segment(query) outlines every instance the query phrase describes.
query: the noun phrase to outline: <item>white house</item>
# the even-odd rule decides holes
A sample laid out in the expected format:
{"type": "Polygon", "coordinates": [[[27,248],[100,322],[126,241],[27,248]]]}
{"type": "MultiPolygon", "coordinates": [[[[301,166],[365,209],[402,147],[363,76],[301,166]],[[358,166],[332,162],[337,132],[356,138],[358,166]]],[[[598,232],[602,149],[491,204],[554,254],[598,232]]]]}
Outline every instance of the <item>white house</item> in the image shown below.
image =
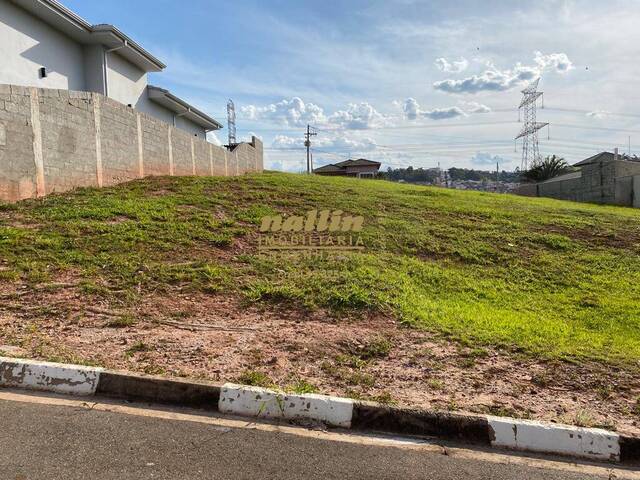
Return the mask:
{"type": "Polygon", "coordinates": [[[161,72],[167,66],[117,28],[109,24],[92,25],[54,0],[0,0],[0,84],[8,84],[46,88],[94,92],[99,93],[144,112],[201,138],[206,138],[206,132],[221,129],[222,125],[212,118],[164,89],[148,85],[148,72],[161,72]]]}

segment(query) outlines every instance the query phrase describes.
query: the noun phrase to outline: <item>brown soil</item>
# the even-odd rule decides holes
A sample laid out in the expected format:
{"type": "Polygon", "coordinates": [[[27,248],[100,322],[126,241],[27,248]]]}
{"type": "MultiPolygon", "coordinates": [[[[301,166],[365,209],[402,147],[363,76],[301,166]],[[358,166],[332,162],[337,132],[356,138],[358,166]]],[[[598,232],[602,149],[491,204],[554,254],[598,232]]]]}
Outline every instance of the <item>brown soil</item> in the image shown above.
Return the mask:
{"type": "Polygon", "coordinates": [[[305,381],[324,393],[378,400],[416,407],[504,415],[607,428],[628,434],[640,435],[640,369],[629,367],[624,369],[595,363],[577,364],[555,361],[541,361],[512,352],[467,348],[438,336],[406,327],[380,315],[337,320],[322,312],[306,313],[291,307],[285,309],[242,304],[237,298],[176,291],[146,296],[135,306],[127,306],[116,298],[109,302],[81,294],[70,279],[63,279],[53,288],[36,290],[0,284],[0,344],[24,349],[5,348],[6,353],[64,362],[90,362],[111,368],[216,381],[234,381],[250,372],[261,372],[283,388],[305,381]]]}

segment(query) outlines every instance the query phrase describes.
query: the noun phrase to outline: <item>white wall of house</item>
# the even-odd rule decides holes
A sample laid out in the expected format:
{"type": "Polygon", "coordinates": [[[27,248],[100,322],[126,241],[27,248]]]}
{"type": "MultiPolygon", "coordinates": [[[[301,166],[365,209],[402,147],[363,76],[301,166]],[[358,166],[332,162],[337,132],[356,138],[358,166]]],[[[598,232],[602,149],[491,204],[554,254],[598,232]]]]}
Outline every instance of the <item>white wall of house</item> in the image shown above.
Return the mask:
{"type": "Polygon", "coordinates": [[[109,97],[126,105],[130,104],[136,109],[142,97],[146,98],[147,74],[138,67],[119,55],[115,52],[107,53],[108,77],[108,95],[109,97]]]}
{"type": "Polygon", "coordinates": [[[176,127],[186,131],[202,139],[206,139],[206,130],[202,127],[183,117],[176,117],[176,127]]]}
{"type": "MultiPolygon", "coordinates": [[[[147,91],[148,75],[138,67],[114,52],[107,54],[108,76],[108,96],[126,105],[130,104],[136,109],[154,116],[172,125],[174,124],[174,113],[164,107],[153,102],[149,99],[147,91]]],[[[175,126],[201,138],[206,138],[206,132],[202,127],[183,117],[175,116],[175,126]]]]}
{"type": "Polygon", "coordinates": [[[85,81],[85,86],[84,90],[98,93],[105,94],[103,60],[104,62],[104,47],[101,45],[87,45],[83,47],[84,57],[85,81]]]}
{"type": "Polygon", "coordinates": [[[0,83],[47,88],[78,90],[85,90],[85,77],[83,48],[76,42],[25,11],[6,1],[0,1],[0,83]],[[39,70],[42,66],[47,68],[47,78],[40,78],[39,70]]]}

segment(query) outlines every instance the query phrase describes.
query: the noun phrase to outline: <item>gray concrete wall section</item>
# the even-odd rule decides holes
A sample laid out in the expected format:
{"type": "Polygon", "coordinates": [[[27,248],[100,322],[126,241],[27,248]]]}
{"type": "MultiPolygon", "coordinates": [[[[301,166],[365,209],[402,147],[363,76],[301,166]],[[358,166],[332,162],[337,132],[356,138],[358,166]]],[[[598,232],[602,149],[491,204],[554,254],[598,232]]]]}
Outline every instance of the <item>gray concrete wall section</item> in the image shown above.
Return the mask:
{"type": "Polygon", "coordinates": [[[224,149],[213,145],[210,147],[213,164],[213,175],[220,176],[227,176],[226,167],[228,150],[224,149]]]}
{"type": "Polygon", "coordinates": [[[56,192],[65,191],[78,186],[92,186],[96,184],[97,170],[94,119],[93,104],[91,94],[83,92],[69,92],[58,90],[41,90],[42,94],[39,98],[40,109],[39,110],[43,145],[57,145],[57,148],[43,148],[43,159],[45,190],[47,194],[56,192]]]}
{"type": "Polygon", "coordinates": [[[172,147],[173,153],[174,175],[179,176],[188,176],[193,175],[193,163],[191,145],[192,136],[181,130],[172,127],[172,147]]]}
{"type": "Polygon", "coordinates": [[[137,133],[137,124],[136,111],[111,99],[101,99],[101,133],[103,180],[103,186],[113,185],[131,180],[139,177],[137,133]]]}
{"type": "Polygon", "coordinates": [[[627,177],[615,178],[615,189],[614,204],[624,206],[632,206],[634,201],[633,180],[634,177],[627,177]]]}
{"type": "Polygon", "coordinates": [[[192,140],[194,147],[195,170],[195,174],[199,176],[207,176],[211,175],[211,167],[209,151],[210,151],[208,142],[200,142],[197,138],[193,137],[192,140]]]}
{"type": "Polygon", "coordinates": [[[566,200],[584,202],[625,206],[640,206],[636,198],[640,197],[640,185],[633,179],[640,176],[640,162],[620,161],[602,161],[581,166],[581,177],[563,180],[550,181],[534,185],[523,185],[515,192],[520,195],[546,197],[566,200]]]}
{"type": "Polygon", "coordinates": [[[169,125],[151,116],[140,113],[142,136],[143,152],[144,174],[147,176],[162,176],[171,174],[170,169],[168,135],[169,125]]]}
{"type": "Polygon", "coordinates": [[[0,85],[0,127],[4,132],[4,144],[0,144],[0,199],[22,199],[36,196],[35,177],[36,179],[33,145],[33,129],[31,123],[31,116],[30,99],[25,88],[6,85],[0,85]]]}
{"type": "Polygon", "coordinates": [[[141,112],[99,94],[61,90],[30,88],[0,84],[0,201],[14,201],[72,189],[76,187],[112,185],[144,176],[175,175],[185,176],[230,175],[262,171],[262,143],[254,138],[252,144],[241,144],[231,152],[141,112]]]}

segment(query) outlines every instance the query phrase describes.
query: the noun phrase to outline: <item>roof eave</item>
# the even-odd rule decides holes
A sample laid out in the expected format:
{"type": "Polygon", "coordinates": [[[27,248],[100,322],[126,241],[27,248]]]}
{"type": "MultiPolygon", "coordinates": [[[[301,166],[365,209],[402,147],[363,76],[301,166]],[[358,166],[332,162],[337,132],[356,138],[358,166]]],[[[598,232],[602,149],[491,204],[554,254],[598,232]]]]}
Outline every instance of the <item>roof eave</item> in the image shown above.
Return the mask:
{"type": "Polygon", "coordinates": [[[158,72],[166,68],[165,64],[147,51],[131,38],[112,25],[103,24],[99,25],[92,25],[56,0],[10,0],[15,4],[66,34],[83,45],[102,44],[112,48],[124,46],[120,54],[147,72],[158,72]]]}
{"type": "MultiPolygon", "coordinates": [[[[142,47],[136,42],[113,25],[103,24],[92,26],[92,37],[99,39],[102,35],[107,34],[114,36],[120,44],[124,45],[124,51],[128,51],[145,63],[148,68],[144,69],[148,72],[160,72],[166,68],[165,64],[142,47]]],[[[123,54],[122,49],[118,53],[123,54]]]]}
{"type": "Polygon", "coordinates": [[[148,88],[149,99],[162,106],[169,109],[175,113],[183,115],[195,123],[210,131],[223,129],[223,125],[214,119],[173,94],[169,91],[163,88],[149,85],[148,88]]]}

